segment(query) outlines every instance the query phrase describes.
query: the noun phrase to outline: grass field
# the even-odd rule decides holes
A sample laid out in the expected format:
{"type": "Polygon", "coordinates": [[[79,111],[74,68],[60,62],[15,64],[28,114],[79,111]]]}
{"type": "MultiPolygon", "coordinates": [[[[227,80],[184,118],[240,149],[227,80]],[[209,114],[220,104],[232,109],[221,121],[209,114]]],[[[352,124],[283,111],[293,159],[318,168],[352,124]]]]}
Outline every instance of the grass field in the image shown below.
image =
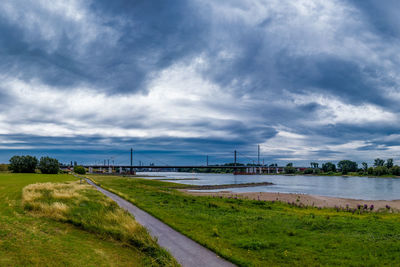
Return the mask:
{"type": "Polygon", "coordinates": [[[89,176],[106,189],[110,189],[152,214],[176,229],[235,263],[242,266],[297,265],[304,266],[366,266],[399,265],[400,257],[400,215],[386,212],[355,214],[330,209],[302,208],[278,202],[267,202],[233,199],[226,199],[186,195],[174,189],[183,186],[165,182],[142,179],[98,176],[89,176]]]}
{"type": "Polygon", "coordinates": [[[77,179],[70,175],[15,174],[7,173],[0,173],[0,266],[177,266],[175,260],[163,250],[159,248],[142,227],[131,217],[102,195],[95,190],[86,185],[80,185],[76,182],[69,182],[77,179]],[[38,185],[29,184],[42,183],[38,185]]]}

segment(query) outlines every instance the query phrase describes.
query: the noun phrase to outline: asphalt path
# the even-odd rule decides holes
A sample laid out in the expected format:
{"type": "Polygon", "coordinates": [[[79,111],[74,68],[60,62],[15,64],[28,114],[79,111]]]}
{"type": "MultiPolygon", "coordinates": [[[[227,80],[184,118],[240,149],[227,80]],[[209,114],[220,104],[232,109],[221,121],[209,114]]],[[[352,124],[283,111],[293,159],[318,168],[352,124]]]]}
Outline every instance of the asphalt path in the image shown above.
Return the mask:
{"type": "Polygon", "coordinates": [[[160,246],[168,250],[183,267],[195,267],[199,266],[203,267],[236,266],[231,263],[221,258],[213,252],[178,232],[159,220],[155,218],[119,196],[104,189],[98,186],[88,179],[85,180],[98,190],[115,201],[120,207],[126,210],[135,217],[136,221],[148,229],[151,235],[156,238],[160,246]]]}

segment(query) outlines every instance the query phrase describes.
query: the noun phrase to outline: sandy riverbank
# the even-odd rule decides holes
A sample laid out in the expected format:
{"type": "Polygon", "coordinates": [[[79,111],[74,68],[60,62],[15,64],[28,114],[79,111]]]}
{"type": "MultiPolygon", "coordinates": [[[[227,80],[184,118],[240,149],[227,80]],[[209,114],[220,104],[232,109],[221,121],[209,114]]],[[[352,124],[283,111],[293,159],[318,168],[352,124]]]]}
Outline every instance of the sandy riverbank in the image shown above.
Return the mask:
{"type": "Polygon", "coordinates": [[[359,205],[367,204],[368,206],[373,205],[375,210],[382,208],[386,208],[386,205],[389,205],[392,209],[400,210],[400,200],[387,201],[383,200],[361,200],[340,198],[320,196],[300,194],[277,193],[263,192],[239,193],[233,193],[228,191],[212,192],[193,192],[186,189],[181,191],[183,191],[191,195],[206,196],[239,197],[238,198],[258,200],[276,201],[287,202],[294,202],[298,204],[301,203],[304,205],[320,207],[346,207],[347,204],[350,208],[355,208],[359,205]]]}

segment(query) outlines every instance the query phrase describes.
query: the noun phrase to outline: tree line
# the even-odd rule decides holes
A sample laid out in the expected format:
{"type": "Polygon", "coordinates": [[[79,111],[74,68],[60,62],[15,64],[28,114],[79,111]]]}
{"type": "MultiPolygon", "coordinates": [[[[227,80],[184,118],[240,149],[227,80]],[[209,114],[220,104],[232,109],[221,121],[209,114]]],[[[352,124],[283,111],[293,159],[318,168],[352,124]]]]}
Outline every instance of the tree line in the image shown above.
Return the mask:
{"type": "MultiPolygon", "coordinates": [[[[10,158],[8,165],[1,169],[0,171],[11,171],[14,173],[35,173],[38,169],[43,174],[57,174],[61,171],[59,162],[57,159],[46,156],[47,157],[41,157],[39,161],[35,156],[26,155],[24,156],[14,156],[10,158]]],[[[74,168],[74,172],[80,174],[84,174],[87,172],[83,166],[78,166],[75,161],[74,168]]]]}
{"type": "MultiPolygon", "coordinates": [[[[385,161],[384,159],[376,158],[374,162],[373,166],[368,166],[367,162],[362,162],[360,168],[357,162],[349,160],[343,160],[338,162],[336,166],[333,162],[329,162],[323,163],[319,168],[319,163],[315,162],[310,162],[310,167],[299,173],[308,174],[335,174],[340,173],[344,175],[351,173],[356,173],[359,175],[374,175],[378,176],[387,175],[393,175],[400,176],[400,166],[394,164],[393,158],[390,158],[385,161]]],[[[298,173],[297,169],[293,167],[293,163],[288,163],[285,169],[285,173],[298,173]]]]}
{"type": "Polygon", "coordinates": [[[11,157],[9,161],[8,170],[17,173],[35,173],[38,168],[42,174],[55,174],[59,173],[60,169],[60,164],[58,160],[54,158],[48,157],[41,157],[39,161],[35,156],[25,155],[27,156],[15,156],[11,157]]]}

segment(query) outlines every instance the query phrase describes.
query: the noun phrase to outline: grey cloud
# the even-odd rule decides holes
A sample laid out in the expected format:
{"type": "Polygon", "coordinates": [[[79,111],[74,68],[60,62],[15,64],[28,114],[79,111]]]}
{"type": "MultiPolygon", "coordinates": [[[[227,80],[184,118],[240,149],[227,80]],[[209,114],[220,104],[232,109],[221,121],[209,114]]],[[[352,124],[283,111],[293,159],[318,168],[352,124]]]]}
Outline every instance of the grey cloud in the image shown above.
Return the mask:
{"type": "MultiPolygon", "coordinates": [[[[173,151],[178,159],[179,151],[190,151],[194,159],[203,152],[216,153],[237,148],[246,153],[254,153],[253,147],[276,136],[278,127],[285,127],[289,131],[306,136],[305,145],[311,147],[315,144],[314,157],[341,156],[341,151],[322,149],[327,145],[337,145],[353,141],[363,141],[372,143],[358,150],[367,150],[378,144],[389,146],[394,143],[383,141],[379,143],[375,139],[399,132],[400,128],[387,122],[356,125],[340,123],[335,124],[326,119],[315,125],[311,123],[325,108],[319,103],[298,104],[290,99],[285,92],[305,95],[316,93],[329,97],[335,97],[348,104],[373,104],[398,115],[397,100],[387,94],[386,88],[390,88],[397,92],[399,85],[397,81],[399,62],[389,56],[399,49],[398,42],[399,35],[397,13],[399,6],[395,1],[380,3],[372,1],[340,1],[341,5],[353,5],[361,15],[359,19],[367,31],[364,35],[375,34],[380,42],[376,47],[391,48],[382,59],[385,64],[360,59],[339,51],[319,52],[318,47],[307,47],[306,52],[292,51],[297,46],[301,47],[310,36],[299,36],[292,33],[290,26],[283,24],[285,16],[292,16],[291,11],[284,14],[267,13],[255,26],[240,18],[229,19],[213,12],[211,3],[179,0],[175,1],[120,1],[81,2],[88,16],[82,20],[95,28],[81,29],[86,26],[56,15],[32,2],[20,1],[9,1],[20,13],[29,12],[53,26],[56,35],[51,39],[38,33],[38,29],[27,27],[23,20],[13,21],[7,13],[0,14],[0,33],[6,38],[0,38],[0,75],[14,77],[29,82],[35,78],[57,90],[67,90],[76,88],[82,84],[107,95],[146,93],[150,82],[164,70],[178,63],[189,63],[196,57],[203,57],[207,62],[207,66],[198,70],[204,80],[219,86],[224,93],[238,102],[215,104],[215,100],[201,104],[204,110],[215,109],[224,114],[242,115],[246,119],[200,119],[185,121],[152,120],[152,114],[141,112],[113,118],[104,118],[95,114],[78,115],[76,119],[98,125],[111,125],[127,129],[177,129],[188,132],[192,130],[217,131],[225,133],[224,137],[194,138],[160,137],[156,138],[114,138],[79,136],[67,138],[41,137],[25,135],[9,135],[4,137],[26,142],[37,150],[53,151],[65,148],[65,155],[78,151],[91,150],[93,154],[100,155],[102,146],[107,151],[132,145],[144,150],[152,150],[161,155],[166,151],[173,151]],[[82,35],[83,30],[96,30],[94,40],[82,35]],[[280,26],[280,32],[269,30],[277,22],[280,26]],[[280,35],[291,36],[290,43],[280,35]]],[[[47,118],[19,118],[18,124],[52,123],[63,126],[68,123],[47,118]]],[[[368,45],[362,34],[350,27],[336,33],[338,37],[351,36],[368,45]]],[[[6,89],[0,84],[0,111],[15,101],[7,93],[6,89]]],[[[212,4],[233,7],[247,12],[248,1],[223,1],[212,4]]],[[[272,153],[266,157],[270,160],[283,157],[272,153]]],[[[293,151],[282,149],[284,156],[293,156],[293,151]]],[[[172,108],[183,103],[170,103],[172,108]]]]}
{"type": "Polygon", "coordinates": [[[155,73],[196,52],[202,47],[202,33],[207,28],[205,22],[197,15],[195,10],[185,1],[164,2],[142,1],[129,2],[119,1],[93,1],[89,7],[89,11],[97,18],[98,26],[106,32],[98,32],[98,38],[86,44],[83,36],[75,32],[81,30],[71,22],[58,20],[42,9],[33,8],[34,4],[22,4],[18,0],[15,5],[19,4],[21,13],[29,9],[38,17],[54,21],[54,29],[58,35],[58,39],[54,44],[40,36],[31,37],[33,33],[28,30],[25,25],[9,21],[5,15],[0,16],[2,35],[6,36],[0,44],[0,51],[3,51],[1,68],[3,72],[7,72],[24,79],[40,78],[44,83],[60,88],[73,86],[80,83],[85,83],[100,89],[107,89],[107,93],[131,93],[146,90],[146,82],[155,73]],[[114,43],[110,38],[117,38],[114,43]],[[84,49],[84,56],[79,52],[84,49]],[[107,29],[115,33],[110,34],[107,29]]]}

